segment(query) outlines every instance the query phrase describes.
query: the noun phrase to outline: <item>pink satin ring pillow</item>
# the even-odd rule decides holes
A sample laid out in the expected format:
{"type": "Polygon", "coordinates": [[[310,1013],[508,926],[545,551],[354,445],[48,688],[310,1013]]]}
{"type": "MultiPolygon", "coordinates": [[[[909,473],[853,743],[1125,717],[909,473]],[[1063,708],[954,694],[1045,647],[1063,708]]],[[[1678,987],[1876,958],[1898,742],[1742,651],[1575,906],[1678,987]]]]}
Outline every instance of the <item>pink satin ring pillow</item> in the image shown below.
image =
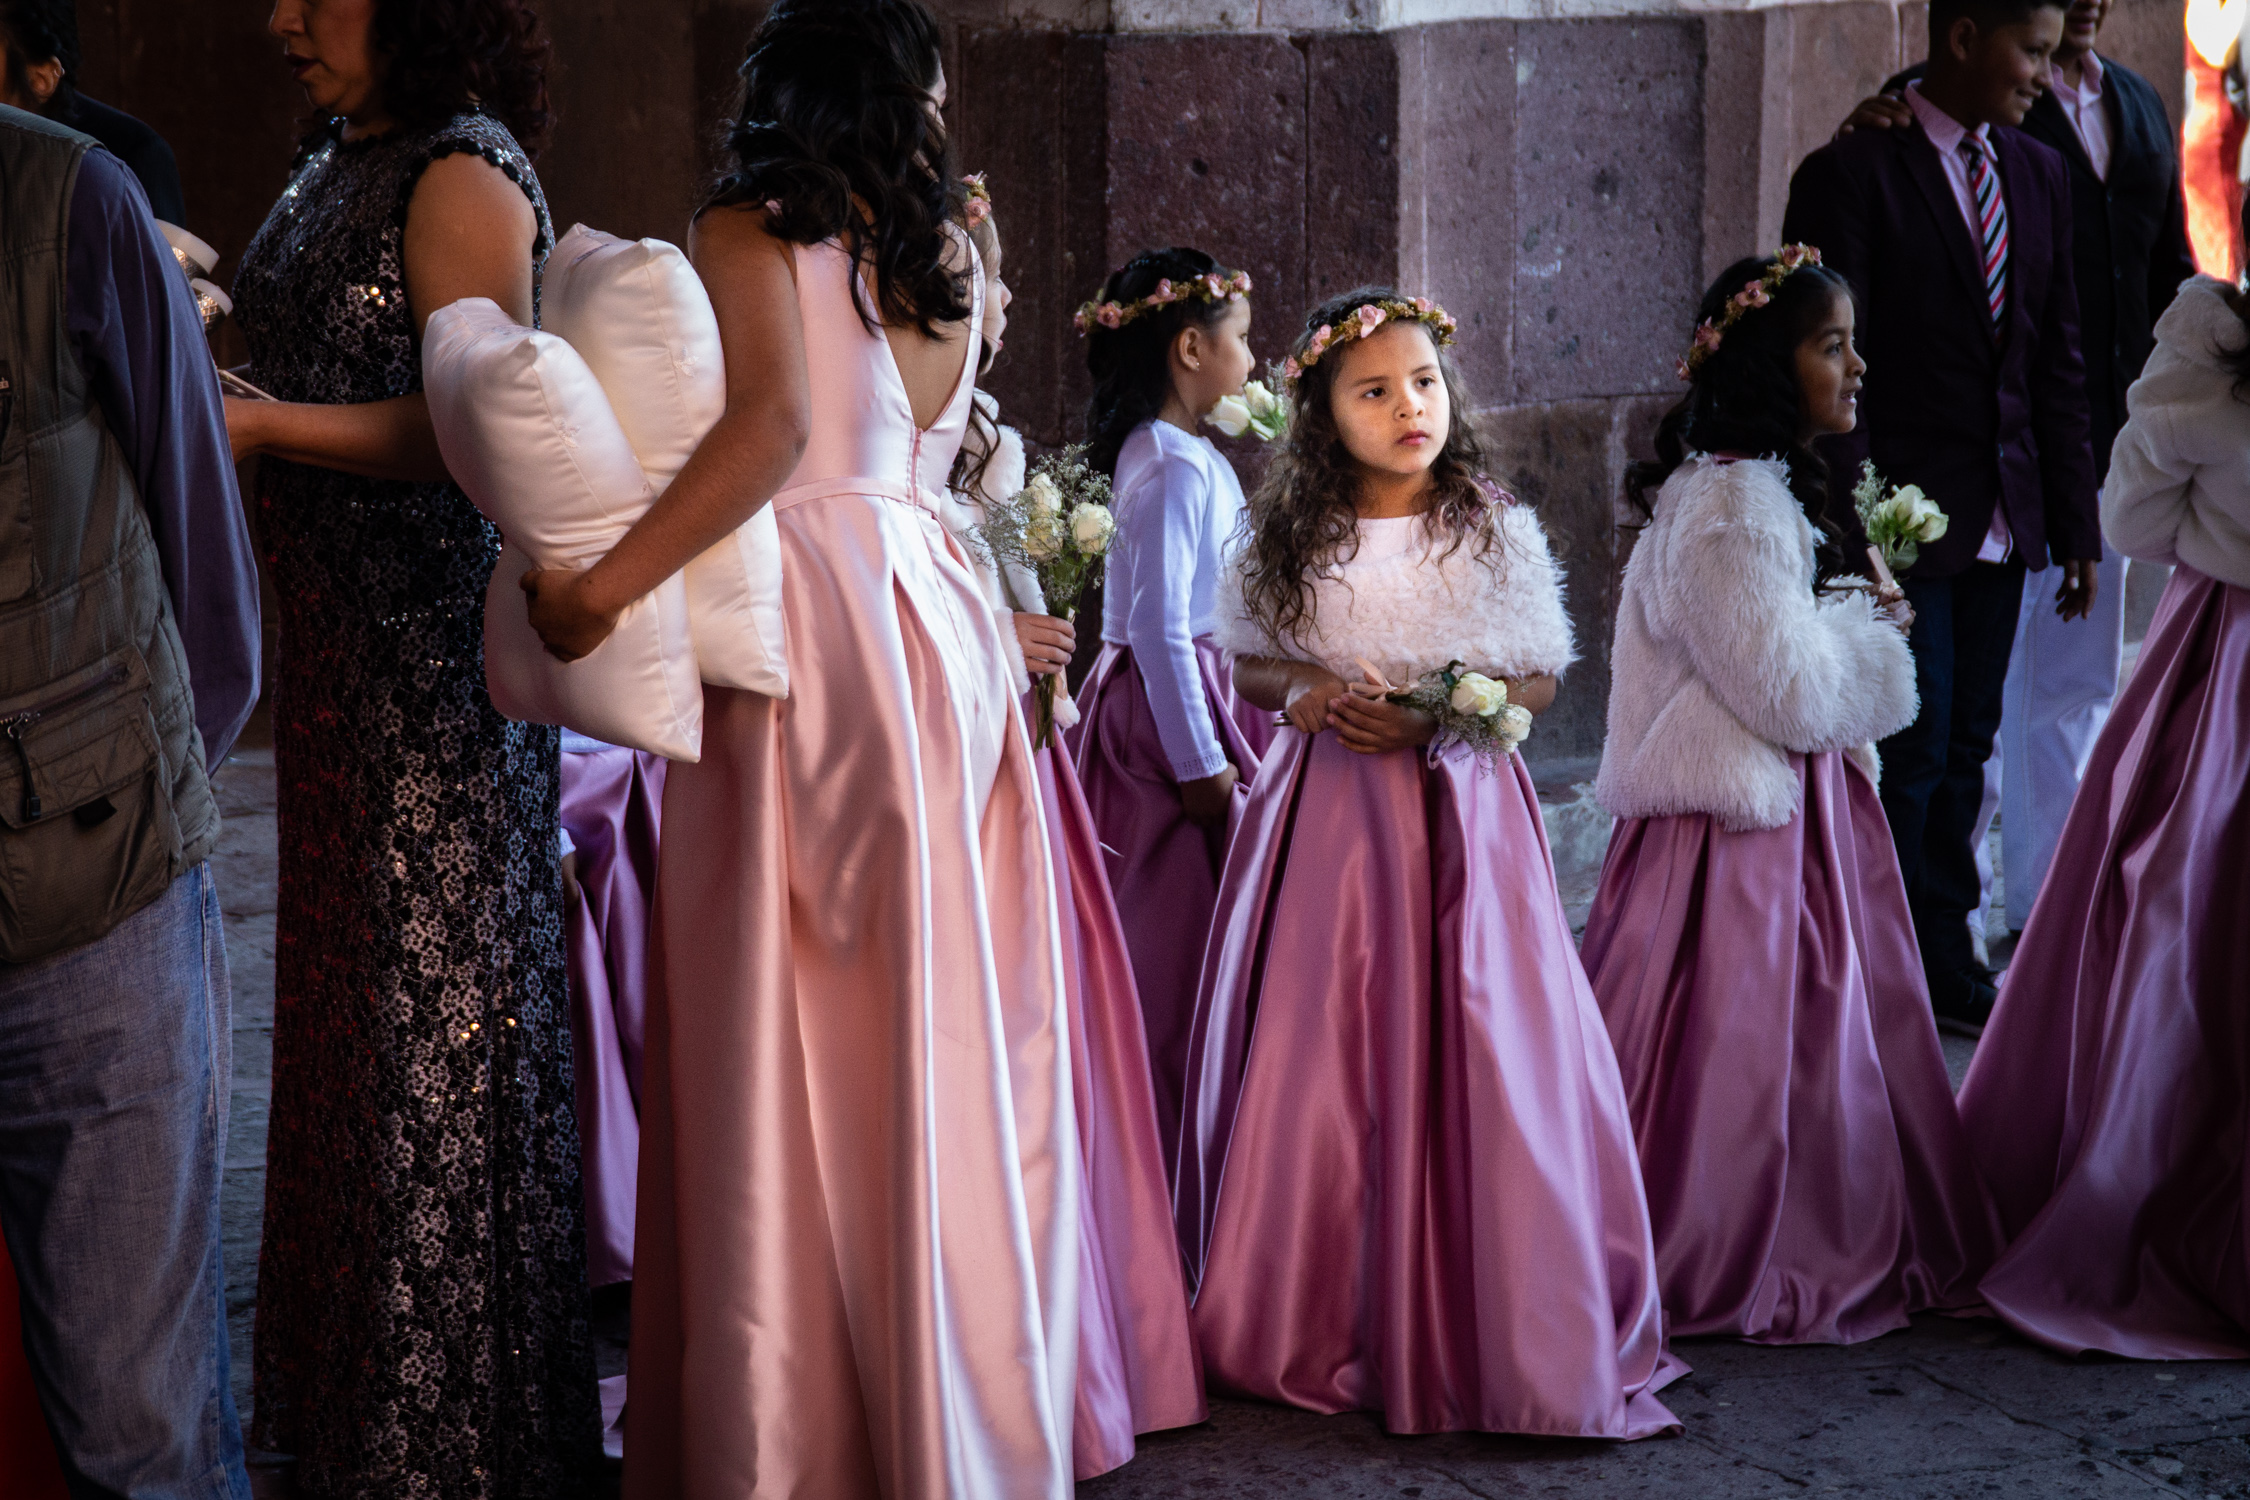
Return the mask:
{"type": "MultiPolygon", "coordinates": [[[[681,249],[656,239],[627,241],[580,224],[561,238],[546,264],[541,323],[576,349],[599,382],[648,479],[658,493],[667,487],[726,409],[724,358],[714,311],[700,279],[681,249]]],[[[707,682],[783,698],[788,685],[781,596],[781,565],[777,522],[769,506],[687,565],[684,572],[691,630],[701,677],[707,682]]]]}
{"type": "Polygon", "coordinates": [[[547,654],[528,620],[527,601],[517,582],[529,568],[585,568],[607,553],[656,497],[598,381],[570,345],[555,336],[520,326],[490,299],[472,297],[441,309],[430,317],[423,343],[424,384],[435,434],[450,474],[507,541],[485,599],[485,667],[488,690],[498,711],[518,720],[563,725],[602,740],[692,762],[700,756],[702,698],[684,581],[677,575],[626,609],[612,634],[595,651],[567,666],[547,654]]]}

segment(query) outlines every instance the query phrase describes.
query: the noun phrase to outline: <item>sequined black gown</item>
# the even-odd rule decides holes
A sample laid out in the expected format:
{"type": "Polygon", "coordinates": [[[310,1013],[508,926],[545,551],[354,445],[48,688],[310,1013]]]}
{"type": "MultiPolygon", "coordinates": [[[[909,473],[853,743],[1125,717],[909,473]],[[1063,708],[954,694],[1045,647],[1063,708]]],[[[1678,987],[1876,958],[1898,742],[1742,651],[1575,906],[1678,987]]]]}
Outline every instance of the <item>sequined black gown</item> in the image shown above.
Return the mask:
{"type": "MultiPolygon", "coordinates": [[[[558,732],[504,720],[489,703],[481,673],[482,600],[500,538],[452,483],[390,482],[269,460],[257,499],[281,620],[273,704],[281,845],[267,1194],[256,1319],[253,1445],[297,1455],[300,1492],[315,1496],[544,1500],[579,1493],[598,1464],[598,1409],[586,1319],[581,1200],[557,863],[558,732]]],[[[485,156],[523,187],[539,214],[538,256],[552,243],[546,208],[527,157],[497,121],[467,114],[439,128],[353,141],[317,138],[244,256],[234,289],[257,383],[282,400],[358,404],[420,390],[419,351],[404,290],[402,241],[409,196],[429,161],[464,150],[485,156]]]]}

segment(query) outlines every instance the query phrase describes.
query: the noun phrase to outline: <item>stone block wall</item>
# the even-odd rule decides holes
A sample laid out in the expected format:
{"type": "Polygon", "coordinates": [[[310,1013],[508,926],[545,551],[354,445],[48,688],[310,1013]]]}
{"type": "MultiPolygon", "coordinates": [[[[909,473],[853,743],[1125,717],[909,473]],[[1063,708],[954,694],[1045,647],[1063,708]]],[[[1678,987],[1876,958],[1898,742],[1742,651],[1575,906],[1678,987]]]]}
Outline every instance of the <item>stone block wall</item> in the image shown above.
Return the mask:
{"type": "MultiPolygon", "coordinates": [[[[1463,324],[1458,356],[1503,480],[1540,510],[1564,555],[1584,659],[1533,742],[1545,760],[1597,753],[1608,686],[1607,640],[1625,541],[1617,516],[1623,474],[1678,389],[1671,373],[1702,287],[1728,263],[1776,241],[1791,172],[1858,100],[1923,51],[1924,0],[934,0],[948,27],[949,110],[963,166],[990,174],[1015,300],[1006,352],[992,382],[1008,418],[1042,444],[1077,432],[1088,386],[1068,315],[1118,262],[1152,244],[1193,243],[1256,277],[1254,346],[1276,359],[1308,305],[1360,282],[1383,281],[1439,299],[1463,324]]],[[[558,124],[540,169],[559,227],[578,219],[618,233],[679,239],[710,163],[715,127],[762,0],[549,0],[558,124]]],[[[301,111],[258,6],[181,6],[170,0],[81,0],[88,90],[155,124],[179,151],[194,228],[223,252],[222,280],[282,184],[301,111]]],[[[2179,116],[2182,50],[2179,0],[2115,0],[2103,49],[2151,78],[2179,116]]],[[[1260,455],[1230,444],[1249,479],[1260,455]]]]}

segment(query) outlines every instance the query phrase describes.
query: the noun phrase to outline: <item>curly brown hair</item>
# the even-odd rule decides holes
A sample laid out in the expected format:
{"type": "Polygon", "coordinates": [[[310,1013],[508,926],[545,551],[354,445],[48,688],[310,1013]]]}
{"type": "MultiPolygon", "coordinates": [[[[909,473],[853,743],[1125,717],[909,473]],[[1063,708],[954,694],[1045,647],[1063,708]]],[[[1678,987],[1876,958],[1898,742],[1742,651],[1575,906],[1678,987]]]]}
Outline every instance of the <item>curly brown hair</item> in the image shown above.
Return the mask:
{"type": "MultiPolygon", "coordinates": [[[[1294,392],[1290,422],[1247,509],[1247,536],[1240,560],[1245,606],[1252,620],[1272,641],[1304,644],[1305,632],[1314,625],[1315,604],[1304,583],[1316,570],[1336,566],[1356,544],[1361,468],[1345,445],[1332,411],[1333,386],[1349,345],[1333,349],[1302,373],[1294,392]]],[[[1468,544],[1476,558],[1497,571],[1504,565],[1497,515],[1508,500],[1485,474],[1486,455],[1469,416],[1469,399],[1445,350],[1435,350],[1451,407],[1449,431],[1429,470],[1435,499],[1422,518],[1432,537],[1447,539],[1446,556],[1468,544]]],[[[1367,286],[1331,299],[1310,310],[1290,353],[1301,361],[1315,330],[1343,324],[1362,304],[1402,298],[1391,287],[1367,286]]]]}
{"type": "Polygon", "coordinates": [[[382,97],[385,110],[404,127],[427,128],[477,108],[503,124],[527,154],[536,158],[552,127],[546,72],[551,43],[537,11],[525,0],[379,0],[372,22],[370,42],[383,69],[382,97]]]}

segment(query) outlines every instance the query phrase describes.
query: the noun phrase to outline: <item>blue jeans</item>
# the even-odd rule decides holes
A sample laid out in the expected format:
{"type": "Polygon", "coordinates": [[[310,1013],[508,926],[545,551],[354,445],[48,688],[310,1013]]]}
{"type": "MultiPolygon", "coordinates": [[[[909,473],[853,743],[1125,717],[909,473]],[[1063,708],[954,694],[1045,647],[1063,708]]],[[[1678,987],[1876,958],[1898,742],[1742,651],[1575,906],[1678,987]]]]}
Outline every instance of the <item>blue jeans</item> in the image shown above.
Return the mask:
{"type": "Polygon", "coordinates": [[[2001,722],[2003,693],[2026,575],[2020,561],[1976,563],[1954,578],[1902,581],[1915,616],[1910,635],[1921,705],[1916,720],[1881,743],[1881,798],[1892,833],[1933,1001],[1957,1000],[1967,994],[1975,961],[1967,919],[1982,897],[1974,850],[1984,790],[1984,772],[2001,722]]]}
{"type": "Polygon", "coordinates": [[[0,1224],[21,1283],[25,1349],[73,1496],[149,1500],[249,1500],[241,1436],[231,1394],[220,1246],[219,1199],[231,1064],[228,976],[217,900],[208,865],[200,863],[104,938],[31,963],[0,967],[0,1224]]]}

